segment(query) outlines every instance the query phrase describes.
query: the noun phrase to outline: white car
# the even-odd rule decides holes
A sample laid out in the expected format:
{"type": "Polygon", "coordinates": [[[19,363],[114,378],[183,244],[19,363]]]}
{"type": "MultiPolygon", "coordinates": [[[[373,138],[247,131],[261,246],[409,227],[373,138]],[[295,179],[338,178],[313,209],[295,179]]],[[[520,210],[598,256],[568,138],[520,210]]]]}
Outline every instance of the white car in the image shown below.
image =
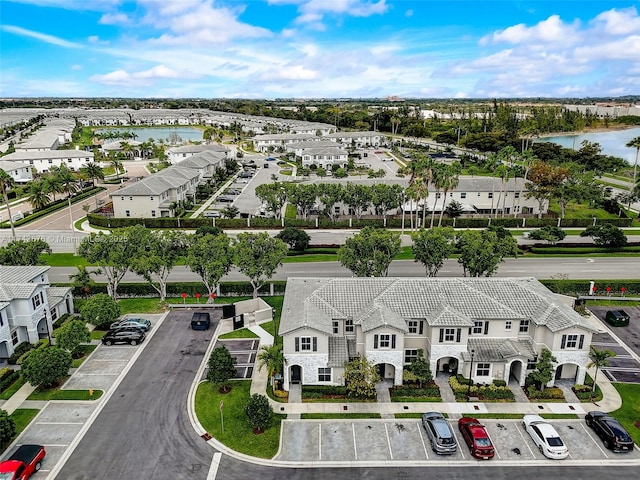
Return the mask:
{"type": "Polygon", "coordinates": [[[546,457],[552,459],[565,459],[569,454],[568,449],[553,426],[538,415],[525,415],[523,418],[523,425],[542,454],[546,457]]]}

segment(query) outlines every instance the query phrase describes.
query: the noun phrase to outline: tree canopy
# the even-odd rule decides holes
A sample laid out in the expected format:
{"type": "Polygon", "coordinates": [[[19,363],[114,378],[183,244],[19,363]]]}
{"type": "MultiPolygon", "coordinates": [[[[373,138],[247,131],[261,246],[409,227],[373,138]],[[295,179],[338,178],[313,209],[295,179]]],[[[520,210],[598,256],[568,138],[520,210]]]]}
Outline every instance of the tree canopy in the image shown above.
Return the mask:
{"type": "Polygon", "coordinates": [[[32,350],[22,363],[20,373],[24,379],[34,386],[52,387],[57,385],[61,379],[67,376],[72,364],[72,357],[69,352],[61,348],[54,346],[39,348],[32,350]]]}
{"type": "Polygon", "coordinates": [[[211,301],[211,294],[214,293],[221,278],[228,273],[232,263],[232,255],[229,237],[223,233],[215,235],[198,235],[190,239],[190,244],[188,248],[185,263],[193,272],[200,276],[209,294],[209,301],[211,301]]]}
{"type": "Polygon", "coordinates": [[[236,375],[236,371],[235,366],[237,362],[236,358],[232,357],[227,347],[223,345],[214,349],[211,354],[208,363],[208,367],[207,380],[216,383],[222,384],[221,389],[226,393],[231,390],[228,381],[236,375]]]}
{"type": "Polygon", "coordinates": [[[449,227],[436,227],[429,229],[421,229],[411,235],[413,242],[412,250],[416,261],[424,265],[427,277],[435,277],[438,272],[442,267],[445,260],[451,256],[455,250],[455,232],[453,228],[449,227]]]}
{"type": "Polygon", "coordinates": [[[55,333],[56,346],[57,346],[69,352],[74,357],[80,353],[79,348],[81,344],[90,342],[91,338],[89,330],[84,322],[80,320],[72,320],[65,323],[53,333],[55,333]]]}
{"type": "Polygon", "coordinates": [[[242,274],[248,277],[253,288],[253,297],[257,298],[258,290],[267,280],[273,276],[287,254],[288,248],[286,244],[280,239],[271,237],[265,232],[255,233],[243,232],[238,234],[232,249],[233,253],[233,262],[242,274]]]}
{"type": "Polygon", "coordinates": [[[483,276],[491,276],[497,271],[498,265],[506,256],[511,256],[516,257],[518,250],[517,242],[511,235],[502,237],[497,232],[488,230],[478,231],[466,230],[458,235],[457,248],[460,254],[458,261],[463,267],[464,272],[464,276],[478,277],[483,276]]]}
{"type": "Polygon", "coordinates": [[[120,315],[120,306],[117,301],[116,301],[108,295],[103,293],[99,293],[89,298],[80,309],[80,314],[84,320],[98,327],[104,327],[108,328],[111,323],[116,321],[120,315]]]}
{"type": "Polygon", "coordinates": [[[51,254],[51,249],[48,243],[40,239],[34,239],[32,240],[15,240],[8,242],[6,246],[0,248],[0,265],[27,266],[40,265],[45,264],[40,256],[44,253],[51,254]]]}
{"type": "Polygon", "coordinates": [[[351,238],[347,239],[344,245],[338,249],[338,259],[340,263],[358,277],[382,277],[387,275],[389,266],[394,257],[401,251],[400,233],[388,230],[378,229],[367,226],[351,238]]]}
{"type": "Polygon", "coordinates": [[[366,357],[362,356],[349,362],[345,363],[344,378],[348,396],[359,398],[375,398],[376,394],[375,386],[381,379],[374,366],[366,357]]]}

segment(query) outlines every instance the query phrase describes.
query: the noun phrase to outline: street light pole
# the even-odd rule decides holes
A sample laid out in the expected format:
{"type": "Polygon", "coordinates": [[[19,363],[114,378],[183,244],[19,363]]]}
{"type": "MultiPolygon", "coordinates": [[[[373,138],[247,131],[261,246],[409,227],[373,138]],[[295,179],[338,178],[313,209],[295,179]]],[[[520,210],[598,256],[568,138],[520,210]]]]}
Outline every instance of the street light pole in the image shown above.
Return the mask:
{"type": "Polygon", "coordinates": [[[470,395],[471,387],[473,383],[473,363],[475,351],[476,350],[472,349],[471,352],[470,370],[469,374],[469,378],[467,396],[467,402],[471,401],[470,400],[470,395]]]}

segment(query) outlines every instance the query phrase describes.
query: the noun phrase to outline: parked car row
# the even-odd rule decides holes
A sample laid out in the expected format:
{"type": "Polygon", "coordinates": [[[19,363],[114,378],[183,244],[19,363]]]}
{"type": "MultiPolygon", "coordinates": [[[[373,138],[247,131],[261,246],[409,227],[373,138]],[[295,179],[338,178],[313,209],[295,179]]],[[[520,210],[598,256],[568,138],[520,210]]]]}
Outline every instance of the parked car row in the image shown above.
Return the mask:
{"type": "MultiPolygon", "coordinates": [[[[563,459],[569,456],[568,448],[552,424],[538,415],[524,415],[523,420],[523,426],[540,452],[546,457],[552,459],[563,459]]],[[[586,415],[585,420],[587,426],[594,430],[606,448],[615,452],[631,452],[634,448],[634,442],[628,433],[617,420],[603,412],[591,411],[586,415]]],[[[457,442],[456,437],[449,423],[441,413],[435,412],[427,412],[422,415],[422,424],[426,432],[432,450],[438,455],[454,454],[457,450],[457,442]]],[[[472,456],[479,459],[492,459],[495,454],[495,448],[487,431],[480,421],[475,418],[466,416],[458,419],[458,426],[462,439],[469,449],[472,456]]]]}
{"type": "Polygon", "coordinates": [[[110,324],[110,330],[104,334],[101,340],[103,344],[109,346],[109,345],[126,343],[132,345],[136,345],[142,343],[146,336],[146,332],[151,328],[151,323],[148,319],[138,318],[129,318],[110,324]]]}

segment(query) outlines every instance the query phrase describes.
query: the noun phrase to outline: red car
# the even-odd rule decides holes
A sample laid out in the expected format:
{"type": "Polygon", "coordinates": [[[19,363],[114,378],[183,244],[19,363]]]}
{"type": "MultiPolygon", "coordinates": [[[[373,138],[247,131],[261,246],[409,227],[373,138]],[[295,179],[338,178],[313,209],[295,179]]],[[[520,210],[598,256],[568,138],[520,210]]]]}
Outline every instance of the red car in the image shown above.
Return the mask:
{"type": "Polygon", "coordinates": [[[477,419],[470,417],[462,417],[458,422],[458,426],[464,440],[468,446],[473,457],[480,459],[489,459],[493,458],[495,453],[494,448],[485,428],[477,419]]]}

